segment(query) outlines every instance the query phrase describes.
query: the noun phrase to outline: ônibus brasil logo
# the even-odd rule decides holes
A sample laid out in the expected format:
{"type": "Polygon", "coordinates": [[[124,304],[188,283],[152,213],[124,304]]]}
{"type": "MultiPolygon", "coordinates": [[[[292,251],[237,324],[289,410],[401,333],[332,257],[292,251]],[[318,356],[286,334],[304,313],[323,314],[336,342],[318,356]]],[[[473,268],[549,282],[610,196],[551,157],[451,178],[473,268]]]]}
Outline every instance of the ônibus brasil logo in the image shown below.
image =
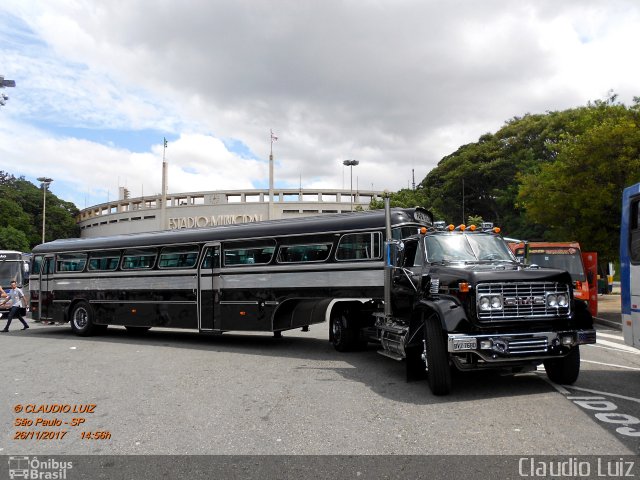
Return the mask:
{"type": "Polygon", "coordinates": [[[9,466],[9,476],[11,480],[15,479],[62,480],[67,479],[67,471],[73,468],[73,462],[58,461],[54,459],[40,460],[36,457],[31,458],[27,456],[10,456],[8,460],[9,466]]]}

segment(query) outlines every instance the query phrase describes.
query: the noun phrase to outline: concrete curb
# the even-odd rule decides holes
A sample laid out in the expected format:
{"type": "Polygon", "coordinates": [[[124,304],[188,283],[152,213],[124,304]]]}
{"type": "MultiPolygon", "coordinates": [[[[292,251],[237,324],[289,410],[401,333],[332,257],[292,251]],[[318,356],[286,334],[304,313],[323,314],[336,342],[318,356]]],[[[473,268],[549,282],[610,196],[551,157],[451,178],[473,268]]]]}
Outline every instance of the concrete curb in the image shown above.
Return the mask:
{"type": "Polygon", "coordinates": [[[622,327],[621,323],[614,321],[598,317],[593,317],[594,323],[595,323],[612,328],[622,331],[622,327]]]}

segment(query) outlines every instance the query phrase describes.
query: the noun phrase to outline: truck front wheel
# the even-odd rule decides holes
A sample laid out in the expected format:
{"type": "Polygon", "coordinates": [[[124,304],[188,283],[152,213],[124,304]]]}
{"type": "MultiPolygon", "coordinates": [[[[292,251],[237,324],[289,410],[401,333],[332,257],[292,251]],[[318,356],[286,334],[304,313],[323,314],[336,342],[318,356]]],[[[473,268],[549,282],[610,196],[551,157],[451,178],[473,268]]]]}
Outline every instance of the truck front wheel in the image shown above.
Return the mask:
{"type": "Polygon", "coordinates": [[[436,315],[432,315],[424,320],[424,332],[425,350],[423,356],[426,366],[429,384],[431,390],[434,395],[446,395],[450,393],[451,389],[451,371],[446,344],[440,322],[436,315]]]}
{"type": "Polygon", "coordinates": [[[558,384],[572,384],[578,379],[580,368],[580,356],[579,347],[576,346],[572,348],[567,356],[558,359],[548,360],[544,362],[545,370],[549,379],[558,384]]]}

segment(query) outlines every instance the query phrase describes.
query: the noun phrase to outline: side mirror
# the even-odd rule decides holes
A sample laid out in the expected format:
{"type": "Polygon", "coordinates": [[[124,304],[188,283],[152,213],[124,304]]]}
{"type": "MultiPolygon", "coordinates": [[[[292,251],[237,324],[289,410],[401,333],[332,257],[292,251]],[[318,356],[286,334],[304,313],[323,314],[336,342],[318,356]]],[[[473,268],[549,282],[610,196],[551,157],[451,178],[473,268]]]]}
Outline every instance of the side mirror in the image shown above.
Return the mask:
{"type": "Polygon", "coordinates": [[[396,240],[392,240],[385,242],[385,268],[395,268],[401,265],[402,259],[402,255],[404,248],[403,242],[396,240]]]}
{"type": "Polygon", "coordinates": [[[587,273],[587,280],[589,284],[592,284],[593,282],[593,272],[590,270],[588,270],[587,273]]]}
{"type": "Polygon", "coordinates": [[[424,292],[428,291],[430,289],[431,283],[431,277],[429,274],[425,274],[421,276],[420,283],[420,290],[424,292]]]}

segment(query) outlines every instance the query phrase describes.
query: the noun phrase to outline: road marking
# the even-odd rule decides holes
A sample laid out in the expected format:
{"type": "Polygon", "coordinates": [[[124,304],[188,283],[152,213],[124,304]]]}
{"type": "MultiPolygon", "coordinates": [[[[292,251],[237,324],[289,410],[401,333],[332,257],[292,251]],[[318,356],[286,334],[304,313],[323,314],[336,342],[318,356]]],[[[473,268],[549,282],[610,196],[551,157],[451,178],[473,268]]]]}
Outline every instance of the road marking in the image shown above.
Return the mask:
{"type": "Polygon", "coordinates": [[[572,389],[586,392],[599,395],[604,395],[618,398],[635,402],[640,404],[640,399],[632,397],[625,396],[613,393],[605,392],[573,386],[569,386],[570,389],[572,389]]]}
{"type": "Polygon", "coordinates": [[[541,375],[541,378],[549,384],[561,394],[565,396],[569,396],[571,392],[560,385],[553,382],[546,377],[541,375]]]}
{"type": "MultiPolygon", "coordinates": [[[[621,425],[614,429],[618,434],[636,438],[640,437],[640,430],[630,427],[640,424],[640,420],[636,417],[623,413],[617,412],[618,406],[612,402],[608,401],[603,397],[578,397],[568,396],[567,398],[577,405],[584,409],[591,411],[599,411],[594,414],[595,418],[601,422],[614,425],[621,425]]],[[[640,403],[640,399],[616,394],[577,387],[569,386],[573,389],[631,401],[640,403]]]]}
{"type": "Polygon", "coordinates": [[[592,348],[604,349],[606,350],[618,352],[623,353],[629,353],[625,350],[623,350],[618,348],[606,347],[601,345],[593,344],[588,344],[587,347],[592,348]]]}
{"type": "Polygon", "coordinates": [[[601,362],[582,359],[581,358],[581,362],[594,364],[607,366],[631,370],[640,371],[640,368],[624,366],[615,364],[612,364],[601,362]]]}
{"type": "Polygon", "coordinates": [[[624,337],[621,335],[616,335],[605,333],[601,331],[598,330],[597,333],[597,337],[603,337],[612,339],[616,339],[622,341],[624,340],[624,337]]]}
{"type": "Polygon", "coordinates": [[[598,340],[597,343],[600,344],[607,346],[616,348],[622,350],[626,352],[631,353],[638,355],[640,355],[640,350],[637,349],[629,346],[612,342],[605,340],[598,340]]]}

